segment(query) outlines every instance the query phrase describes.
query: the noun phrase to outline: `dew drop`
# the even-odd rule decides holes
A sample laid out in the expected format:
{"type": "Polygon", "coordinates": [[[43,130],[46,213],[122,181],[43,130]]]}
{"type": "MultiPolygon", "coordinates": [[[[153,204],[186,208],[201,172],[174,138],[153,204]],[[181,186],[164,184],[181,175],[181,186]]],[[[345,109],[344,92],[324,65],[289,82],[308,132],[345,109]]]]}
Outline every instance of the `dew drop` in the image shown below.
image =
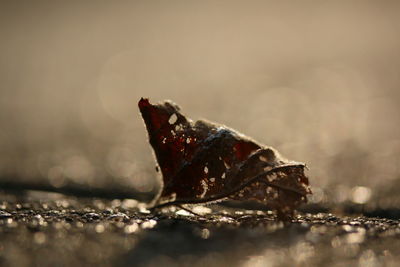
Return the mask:
{"type": "Polygon", "coordinates": [[[138,224],[134,223],[130,225],[128,225],[124,228],[124,232],[127,234],[130,234],[136,232],[138,229],[138,224]]]}
{"type": "Polygon", "coordinates": [[[95,231],[98,233],[103,233],[105,230],[105,228],[103,224],[97,224],[95,227],[95,231]]]}
{"type": "Polygon", "coordinates": [[[210,231],[206,228],[204,229],[202,229],[201,234],[201,238],[206,239],[208,239],[210,235],[210,231]]]}
{"type": "Polygon", "coordinates": [[[177,120],[177,116],[175,113],[171,115],[168,121],[171,125],[175,123],[177,120]]]}
{"type": "Polygon", "coordinates": [[[207,166],[205,166],[204,169],[204,173],[207,174],[208,174],[208,170],[209,171],[207,166]]]}

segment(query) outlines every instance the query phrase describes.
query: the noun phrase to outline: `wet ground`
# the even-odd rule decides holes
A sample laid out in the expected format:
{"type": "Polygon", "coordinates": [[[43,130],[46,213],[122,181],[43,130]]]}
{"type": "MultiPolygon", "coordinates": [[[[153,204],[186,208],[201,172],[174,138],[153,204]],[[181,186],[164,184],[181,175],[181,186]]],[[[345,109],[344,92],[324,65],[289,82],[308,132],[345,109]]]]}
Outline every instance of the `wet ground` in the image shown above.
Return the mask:
{"type": "Polygon", "coordinates": [[[153,213],[147,210],[144,204],[132,199],[120,200],[109,200],[69,197],[58,194],[32,192],[22,195],[2,192],[0,196],[0,266],[7,266],[357,266],[396,266],[400,259],[400,221],[395,219],[339,215],[328,213],[312,213],[301,212],[289,223],[276,222],[274,214],[263,211],[247,210],[218,206],[198,207],[193,210],[203,216],[197,216],[179,208],[166,209],[157,213],[153,213]]]}

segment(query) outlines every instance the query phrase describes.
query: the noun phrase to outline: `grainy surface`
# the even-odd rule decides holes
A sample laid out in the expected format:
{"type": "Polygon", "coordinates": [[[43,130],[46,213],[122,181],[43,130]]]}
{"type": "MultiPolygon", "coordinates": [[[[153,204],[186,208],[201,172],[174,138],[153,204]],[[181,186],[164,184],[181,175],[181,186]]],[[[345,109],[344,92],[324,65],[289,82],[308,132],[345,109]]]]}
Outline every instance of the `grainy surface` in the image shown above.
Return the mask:
{"type": "Polygon", "coordinates": [[[348,266],[356,264],[363,266],[395,266],[399,259],[400,235],[399,220],[349,216],[337,216],[327,213],[310,214],[304,213],[297,215],[293,222],[285,224],[274,220],[274,215],[267,212],[235,209],[215,206],[196,210],[204,215],[196,216],[178,208],[152,213],[145,209],[143,204],[133,200],[108,200],[66,197],[58,194],[30,193],[23,196],[2,193],[0,200],[0,266],[7,266],[252,266],[348,266]]]}

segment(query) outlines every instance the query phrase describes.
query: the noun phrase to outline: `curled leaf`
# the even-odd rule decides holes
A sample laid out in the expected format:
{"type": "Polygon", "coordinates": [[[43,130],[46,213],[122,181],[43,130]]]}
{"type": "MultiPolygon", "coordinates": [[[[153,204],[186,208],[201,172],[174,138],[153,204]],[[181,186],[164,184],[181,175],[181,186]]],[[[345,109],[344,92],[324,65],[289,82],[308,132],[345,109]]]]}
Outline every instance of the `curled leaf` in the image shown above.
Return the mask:
{"type": "Polygon", "coordinates": [[[193,121],[185,117],[180,111],[180,107],[169,101],[153,105],[148,100],[142,98],[139,102],[139,108],[147,128],[150,143],[153,148],[163,179],[163,187],[154,202],[154,207],[171,205],[204,203],[225,200],[253,200],[263,203],[268,207],[276,210],[280,218],[289,218],[300,204],[307,201],[307,194],[311,193],[307,178],[304,173],[305,164],[283,159],[275,149],[257,143],[253,140],[225,126],[203,120],[193,121]]]}

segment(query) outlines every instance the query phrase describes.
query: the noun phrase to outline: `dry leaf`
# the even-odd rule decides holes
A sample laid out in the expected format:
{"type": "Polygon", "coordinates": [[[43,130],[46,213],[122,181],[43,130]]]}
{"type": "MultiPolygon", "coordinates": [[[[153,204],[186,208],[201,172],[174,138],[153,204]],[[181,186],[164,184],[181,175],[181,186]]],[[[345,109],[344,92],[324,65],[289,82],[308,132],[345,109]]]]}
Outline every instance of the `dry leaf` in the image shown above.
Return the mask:
{"type": "Polygon", "coordinates": [[[311,193],[308,183],[308,179],[304,173],[305,164],[283,159],[275,149],[257,143],[253,140],[225,126],[202,120],[194,122],[183,115],[177,105],[169,101],[154,105],[150,104],[148,100],[142,98],[139,102],[139,107],[148,131],[150,143],[154,150],[163,178],[163,186],[161,191],[154,202],[154,207],[160,207],[170,205],[204,203],[229,199],[234,200],[253,200],[263,203],[268,207],[277,211],[279,218],[284,219],[289,218],[300,204],[307,201],[306,195],[311,193]]]}

